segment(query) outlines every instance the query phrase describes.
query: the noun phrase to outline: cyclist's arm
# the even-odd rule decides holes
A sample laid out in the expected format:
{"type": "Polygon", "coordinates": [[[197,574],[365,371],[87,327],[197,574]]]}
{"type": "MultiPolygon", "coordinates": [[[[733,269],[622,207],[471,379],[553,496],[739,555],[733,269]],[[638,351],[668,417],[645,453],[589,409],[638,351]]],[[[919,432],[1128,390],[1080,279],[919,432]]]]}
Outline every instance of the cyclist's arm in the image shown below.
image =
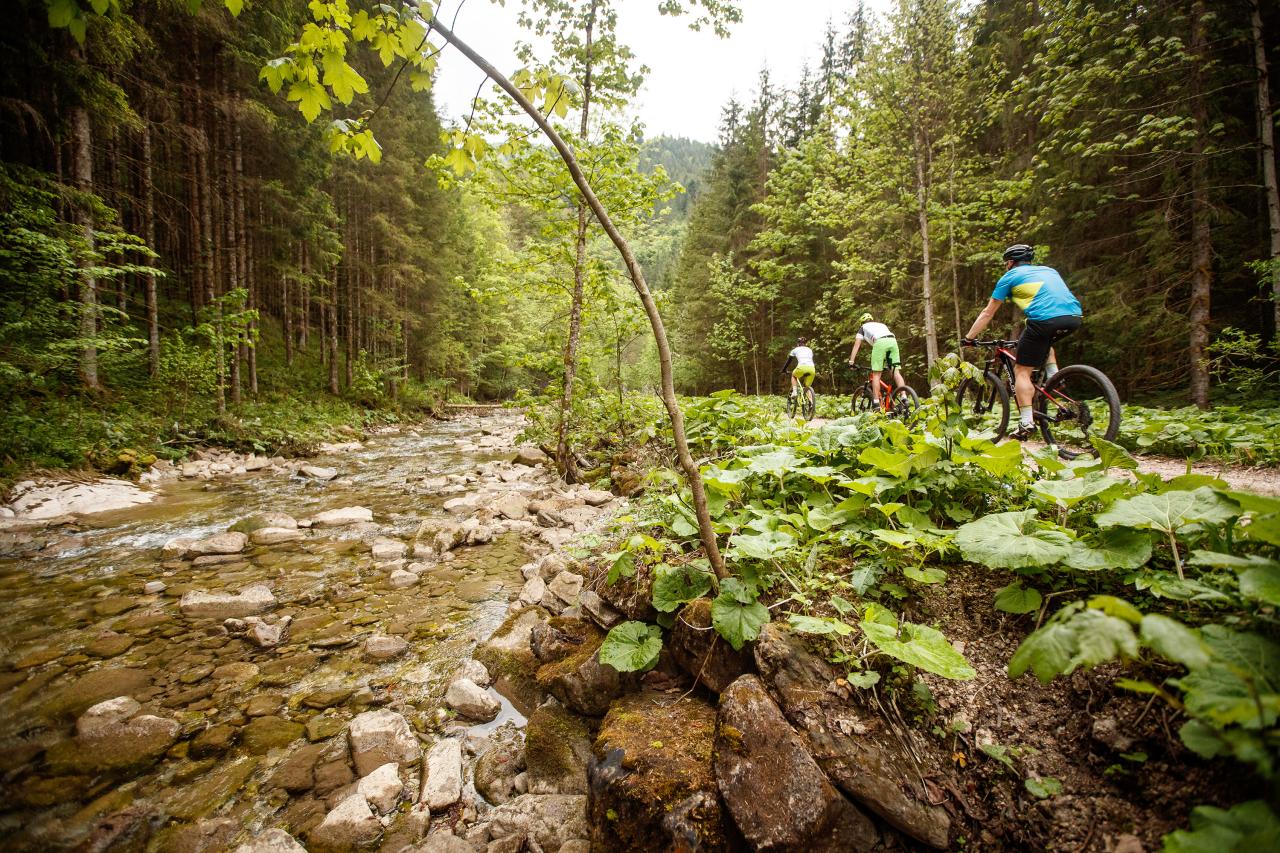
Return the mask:
{"type": "Polygon", "coordinates": [[[987,304],[975,320],[969,331],[965,337],[967,339],[974,339],[986,329],[1003,303],[999,299],[991,298],[987,304]]]}
{"type": "Polygon", "coordinates": [[[790,372],[798,364],[798,360],[794,354],[789,354],[788,358],[781,371],[779,371],[783,374],[790,372]]]}
{"type": "Polygon", "coordinates": [[[859,334],[856,338],[848,361],[851,365],[855,363],[857,355],[863,342],[863,337],[859,334]]]}

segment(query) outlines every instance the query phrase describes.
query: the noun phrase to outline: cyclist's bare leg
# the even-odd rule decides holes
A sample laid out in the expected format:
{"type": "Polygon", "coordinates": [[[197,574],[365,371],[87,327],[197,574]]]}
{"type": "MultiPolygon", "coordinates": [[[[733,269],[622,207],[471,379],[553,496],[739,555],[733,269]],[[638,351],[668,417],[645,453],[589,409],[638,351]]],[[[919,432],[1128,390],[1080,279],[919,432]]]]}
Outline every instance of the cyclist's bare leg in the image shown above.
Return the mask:
{"type": "Polygon", "coordinates": [[[899,369],[895,367],[894,370],[894,375],[896,384],[895,387],[896,388],[905,386],[905,381],[899,369]]]}
{"type": "Polygon", "coordinates": [[[881,371],[874,371],[870,373],[870,379],[872,398],[877,407],[881,404],[880,384],[881,376],[881,371]]]}
{"type": "Polygon", "coordinates": [[[791,388],[790,394],[794,397],[797,392],[797,388],[799,384],[799,381],[793,373],[790,378],[791,388]]]}
{"type": "Polygon", "coordinates": [[[1044,369],[1044,377],[1045,381],[1051,378],[1058,370],[1056,355],[1055,351],[1051,346],[1049,353],[1044,369]]]}

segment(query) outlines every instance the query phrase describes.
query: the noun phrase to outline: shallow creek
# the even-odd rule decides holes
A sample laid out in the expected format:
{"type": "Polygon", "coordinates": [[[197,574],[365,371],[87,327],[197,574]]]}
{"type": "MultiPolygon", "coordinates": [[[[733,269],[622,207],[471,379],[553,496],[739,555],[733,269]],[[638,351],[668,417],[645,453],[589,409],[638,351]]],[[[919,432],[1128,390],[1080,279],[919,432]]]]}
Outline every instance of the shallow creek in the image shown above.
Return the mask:
{"type": "MultiPolygon", "coordinates": [[[[316,459],[341,473],[327,484],[279,473],[167,484],[155,503],[91,519],[46,538],[67,537],[64,542],[30,556],[0,559],[4,622],[0,676],[0,826],[6,850],[69,849],[102,830],[102,817],[132,808],[148,814],[156,830],[149,849],[181,849],[160,842],[177,827],[209,815],[230,816],[242,825],[281,825],[303,803],[268,781],[298,744],[328,742],[359,712],[389,703],[425,733],[440,725],[441,696],[458,660],[502,621],[529,556],[517,533],[503,534],[487,545],[459,549],[405,590],[389,587],[386,567],[374,564],[367,541],[376,534],[411,541],[422,520],[444,517],[443,501],[469,492],[423,488],[423,479],[472,473],[481,462],[511,457],[509,440],[518,426],[508,415],[434,423],[409,433],[371,438],[359,449],[316,459]],[[163,756],[146,766],[104,771],[81,760],[75,748],[75,717],[97,702],[127,693],[143,703],[144,712],[179,721],[183,734],[163,756]],[[325,510],[356,505],[373,510],[374,524],[310,531],[301,541],[247,549],[241,558],[201,567],[162,556],[160,546],[174,537],[208,537],[257,512],[283,512],[301,520],[325,510]],[[177,601],[188,589],[233,593],[260,582],[270,586],[279,604],[272,612],[293,617],[290,639],[275,649],[263,649],[225,632],[220,619],[184,618],[177,601]],[[381,664],[363,659],[363,639],[375,634],[399,635],[409,641],[408,654],[381,664]],[[144,583],[159,580],[168,586],[158,595],[144,595],[144,583]]],[[[485,731],[513,717],[505,701],[503,714],[485,731]]]]}

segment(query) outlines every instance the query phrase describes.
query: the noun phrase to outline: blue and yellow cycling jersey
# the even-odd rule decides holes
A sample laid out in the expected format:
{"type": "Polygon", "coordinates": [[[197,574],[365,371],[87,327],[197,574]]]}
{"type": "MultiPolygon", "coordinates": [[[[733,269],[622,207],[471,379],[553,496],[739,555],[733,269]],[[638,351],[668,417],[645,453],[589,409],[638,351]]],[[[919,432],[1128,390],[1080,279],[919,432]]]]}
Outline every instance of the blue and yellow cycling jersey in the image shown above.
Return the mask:
{"type": "Polygon", "coordinates": [[[1028,319],[1040,321],[1062,316],[1082,316],[1082,305],[1070,291],[1057,271],[1047,266],[1027,264],[1019,264],[1007,271],[998,281],[991,298],[1003,301],[1011,299],[1023,312],[1028,319]]]}

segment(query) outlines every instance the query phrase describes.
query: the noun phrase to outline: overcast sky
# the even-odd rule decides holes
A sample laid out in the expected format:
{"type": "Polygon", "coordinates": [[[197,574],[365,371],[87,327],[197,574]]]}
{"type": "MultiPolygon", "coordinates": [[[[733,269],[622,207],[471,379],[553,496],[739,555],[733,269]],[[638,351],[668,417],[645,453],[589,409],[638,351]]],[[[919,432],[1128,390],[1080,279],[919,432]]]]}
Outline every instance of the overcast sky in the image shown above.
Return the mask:
{"type": "MultiPolygon", "coordinates": [[[[767,66],[775,83],[788,87],[798,81],[804,63],[817,67],[823,36],[828,20],[841,27],[858,0],[740,0],[744,20],[733,28],[730,38],[722,40],[709,31],[689,32],[686,20],[658,15],[657,0],[615,0],[619,13],[619,38],[651,69],[635,109],[646,126],[646,136],[684,136],[708,142],[715,142],[722,108],[731,96],[749,98],[761,68],[767,66]]],[[[518,67],[513,47],[525,35],[515,22],[521,0],[507,0],[506,9],[485,0],[464,0],[455,28],[458,36],[507,73],[518,67]]],[[[456,51],[446,50],[441,58],[435,92],[438,105],[447,116],[464,117],[483,76],[456,51]]],[[[439,11],[442,21],[452,21],[460,0],[442,0],[439,11]]],[[[867,0],[868,10],[883,10],[891,0],[867,0]]]]}

